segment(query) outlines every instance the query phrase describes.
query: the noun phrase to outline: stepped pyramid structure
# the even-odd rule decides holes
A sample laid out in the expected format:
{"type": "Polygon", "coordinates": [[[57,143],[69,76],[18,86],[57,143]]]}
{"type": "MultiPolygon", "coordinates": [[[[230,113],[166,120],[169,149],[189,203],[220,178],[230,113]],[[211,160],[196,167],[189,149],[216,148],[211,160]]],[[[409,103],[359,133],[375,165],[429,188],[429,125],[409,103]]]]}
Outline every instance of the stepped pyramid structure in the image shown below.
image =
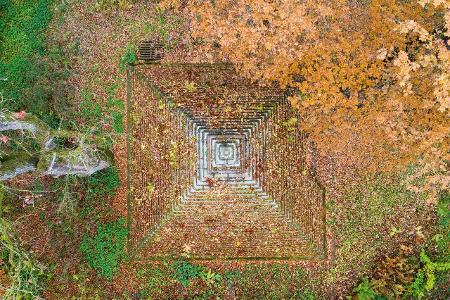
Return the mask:
{"type": "Polygon", "coordinates": [[[287,103],[282,91],[275,87],[261,87],[238,76],[231,65],[225,64],[174,64],[152,63],[130,66],[128,73],[127,123],[128,128],[128,223],[130,232],[128,249],[131,256],[137,259],[159,259],[183,255],[193,259],[321,259],[326,256],[324,190],[305,163],[306,148],[303,144],[305,139],[299,128],[299,118],[287,103]]]}

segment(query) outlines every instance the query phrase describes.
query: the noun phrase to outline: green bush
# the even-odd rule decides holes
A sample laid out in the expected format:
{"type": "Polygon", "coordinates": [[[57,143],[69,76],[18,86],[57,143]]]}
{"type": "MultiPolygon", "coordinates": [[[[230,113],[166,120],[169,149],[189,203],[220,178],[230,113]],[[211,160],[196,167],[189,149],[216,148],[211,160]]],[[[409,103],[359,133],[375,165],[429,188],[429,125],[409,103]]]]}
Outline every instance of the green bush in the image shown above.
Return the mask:
{"type": "Polygon", "coordinates": [[[420,254],[420,259],[422,267],[417,273],[414,282],[410,286],[408,290],[408,295],[412,296],[416,299],[421,299],[430,292],[431,292],[435,285],[436,281],[436,272],[441,271],[439,272],[450,271],[450,262],[432,262],[430,258],[427,255],[423,249],[420,254]]]}
{"type": "Polygon", "coordinates": [[[184,261],[178,261],[173,264],[172,267],[174,279],[176,280],[184,286],[186,287],[190,285],[191,280],[196,279],[194,278],[199,278],[202,273],[203,269],[203,267],[191,264],[191,263],[184,261]]]}
{"type": "Polygon", "coordinates": [[[357,287],[353,289],[353,292],[355,292],[358,300],[370,300],[377,299],[377,295],[375,291],[373,290],[372,286],[367,277],[364,277],[362,281],[357,287]]]}
{"type": "Polygon", "coordinates": [[[113,166],[95,173],[88,178],[88,198],[97,198],[107,196],[114,196],[118,187],[120,186],[120,181],[117,169],[113,166]]]}
{"type": "Polygon", "coordinates": [[[119,69],[121,72],[124,71],[127,65],[135,63],[137,60],[137,53],[136,55],[137,50],[136,47],[131,44],[128,44],[126,48],[125,53],[121,56],[119,64],[119,69]]]}
{"type": "Polygon", "coordinates": [[[116,220],[118,221],[98,225],[96,234],[92,237],[84,235],[80,246],[80,250],[89,266],[97,271],[98,274],[105,277],[110,280],[112,279],[113,275],[117,272],[120,261],[125,259],[125,245],[128,232],[127,228],[125,226],[125,220],[123,219],[116,220]]]}

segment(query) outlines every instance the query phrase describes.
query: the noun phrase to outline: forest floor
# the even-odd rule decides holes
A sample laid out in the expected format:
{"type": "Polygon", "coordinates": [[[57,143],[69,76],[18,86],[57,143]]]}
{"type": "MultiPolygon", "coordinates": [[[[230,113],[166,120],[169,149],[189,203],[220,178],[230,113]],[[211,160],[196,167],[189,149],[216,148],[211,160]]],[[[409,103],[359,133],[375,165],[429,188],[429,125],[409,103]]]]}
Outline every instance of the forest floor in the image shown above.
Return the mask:
{"type": "MultiPolygon", "coordinates": [[[[352,293],[352,287],[356,286],[363,276],[374,276],[381,280],[397,280],[389,277],[389,271],[380,269],[388,256],[394,258],[417,257],[420,248],[436,234],[436,214],[434,209],[423,204],[424,200],[411,194],[398,184],[398,178],[375,177],[361,179],[353,170],[351,161],[316,155],[310,162],[315,166],[318,178],[326,189],[328,258],[320,263],[276,261],[214,261],[197,263],[213,277],[206,280],[187,264],[177,269],[172,261],[150,262],[124,262],[111,281],[98,276],[84,264],[78,249],[83,230],[91,231],[95,229],[95,220],[61,218],[58,213],[62,207],[50,197],[43,197],[31,205],[21,205],[10,214],[23,244],[39,260],[49,266],[55,274],[48,282],[48,287],[44,293],[45,299],[214,299],[217,294],[223,299],[309,299],[314,294],[319,299],[336,299],[352,293]],[[174,275],[181,268],[183,272],[193,272],[190,285],[181,284],[174,275]]],[[[108,88],[117,84],[117,98],[126,100],[126,74],[119,67],[121,58],[130,44],[135,45],[141,40],[151,35],[157,35],[168,44],[166,62],[218,62],[218,53],[205,53],[189,38],[189,28],[181,16],[159,13],[151,2],[141,1],[127,9],[96,9],[94,0],[61,2],[47,33],[48,45],[72,50],[68,55],[70,74],[66,84],[72,88],[75,104],[84,101],[83,95],[89,94],[92,101],[104,106],[108,100],[108,88]]],[[[126,184],[121,184],[116,195],[99,199],[99,219],[107,220],[126,216],[126,184]]],[[[115,162],[121,183],[126,183],[126,135],[117,135],[114,145],[115,162]]],[[[16,179],[12,184],[17,189],[28,190],[39,183],[26,175],[16,179]]],[[[39,184],[42,191],[55,183],[50,179],[39,184]]],[[[433,295],[434,299],[444,299],[444,295],[433,295]]],[[[0,283],[4,276],[0,269],[0,283]]]]}

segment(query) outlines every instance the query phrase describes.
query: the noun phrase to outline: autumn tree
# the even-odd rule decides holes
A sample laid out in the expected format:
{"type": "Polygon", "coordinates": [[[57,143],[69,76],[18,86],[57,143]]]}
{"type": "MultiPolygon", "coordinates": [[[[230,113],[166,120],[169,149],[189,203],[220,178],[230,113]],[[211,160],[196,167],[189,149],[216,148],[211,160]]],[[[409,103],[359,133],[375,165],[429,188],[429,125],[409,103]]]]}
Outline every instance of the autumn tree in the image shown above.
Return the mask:
{"type": "Polygon", "coordinates": [[[450,24],[450,2],[443,0],[398,1],[394,0],[358,0],[344,1],[334,0],[312,1],[275,0],[271,1],[251,0],[218,0],[214,1],[192,1],[182,6],[179,1],[163,1],[164,5],[184,10],[190,17],[193,39],[202,39],[204,51],[220,51],[222,58],[233,62],[241,74],[261,83],[276,82],[288,91],[290,104],[299,110],[302,117],[302,126],[323,154],[337,154],[350,160],[354,166],[361,170],[378,171],[399,171],[412,164],[416,166],[416,171],[410,179],[426,178],[425,183],[420,186],[412,184],[412,188],[430,191],[430,200],[436,199],[437,192],[450,184],[447,173],[449,127],[447,123],[450,103],[450,56],[449,52],[450,24]]]}

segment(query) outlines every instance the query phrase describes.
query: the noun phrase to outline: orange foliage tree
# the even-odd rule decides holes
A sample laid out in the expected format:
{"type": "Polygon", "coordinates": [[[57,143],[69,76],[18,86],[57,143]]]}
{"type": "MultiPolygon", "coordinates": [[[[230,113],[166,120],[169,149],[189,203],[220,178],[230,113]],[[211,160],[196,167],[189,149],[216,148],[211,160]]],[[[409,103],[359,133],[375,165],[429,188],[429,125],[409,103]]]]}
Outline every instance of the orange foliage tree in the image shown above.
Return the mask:
{"type": "MultiPolygon", "coordinates": [[[[295,1],[291,0],[229,0],[201,1],[191,1],[180,8],[191,17],[192,38],[203,39],[206,50],[213,51],[218,48],[224,58],[234,63],[241,74],[261,83],[274,82],[287,89],[291,105],[300,110],[303,128],[324,154],[338,154],[342,157],[350,158],[356,168],[371,171],[398,171],[413,163],[416,167],[414,174],[409,177],[412,189],[430,191],[429,201],[435,200],[438,192],[449,185],[448,166],[449,153],[450,63],[449,45],[450,31],[450,3],[446,0],[414,0],[410,1],[390,0],[314,0],[295,1]],[[415,179],[425,179],[417,186],[415,179]]],[[[172,4],[178,1],[168,1],[172,4]]]]}

